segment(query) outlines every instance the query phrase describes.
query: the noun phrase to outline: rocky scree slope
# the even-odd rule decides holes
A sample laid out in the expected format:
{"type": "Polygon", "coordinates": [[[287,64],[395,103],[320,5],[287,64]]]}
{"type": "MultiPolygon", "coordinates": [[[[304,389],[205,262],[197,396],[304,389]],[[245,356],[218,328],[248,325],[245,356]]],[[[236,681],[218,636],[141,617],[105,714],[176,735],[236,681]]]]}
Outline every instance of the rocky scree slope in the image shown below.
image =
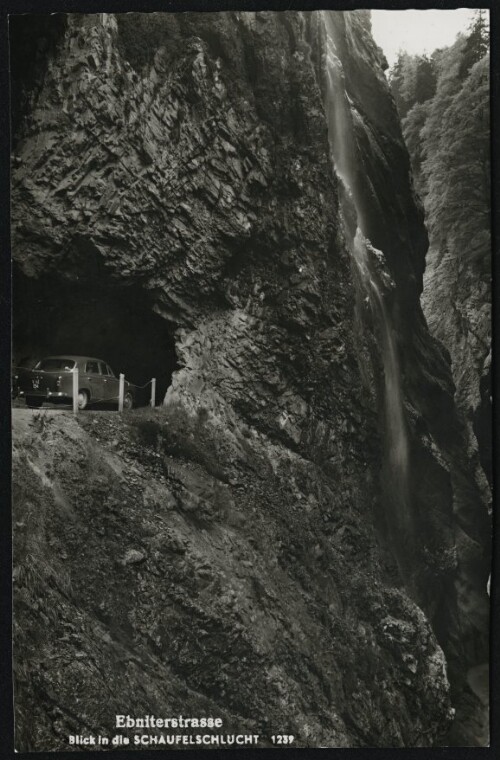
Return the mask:
{"type": "MultiPolygon", "coordinates": [[[[104,415],[23,424],[16,453],[17,697],[19,749],[63,749],[70,727],[83,716],[90,730],[109,729],[125,693],[134,714],[210,710],[225,716],[225,725],[268,733],[279,725],[297,736],[297,742],[343,746],[427,746],[441,740],[452,715],[442,649],[447,657],[453,704],[475,706],[465,680],[466,668],[487,658],[487,516],[467,458],[461,426],[455,412],[449,367],[440,345],[428,335],[418,304],[426,242],[422,218],[408,183],[408,160],[366,12],[335,14],[337,45],[346,75],[345,89],[356,112],[354,140],[368,237],[385,255],[381,264],[394,285],[384,293],[398,337],[411,457],[412,531],[403,547],[394,528],[399,499],[381,473],[383,462],[383,386],[377,323],[360,305],[339,205],[340,186],[332,167],[324,108],[324,27],[321,14],[277,13],[182,14],[161,16],[162,40],[143,17],[67,16],[54,36],[38,76],[23,85],[13,159],[13,249],[19,293],[29,286],[37,316],[52,293],[80,287],[90,296],[96,288],[111,312],[127,296],[139,322],[154,312],[173,337],[178,365],[162,411],[111,422],[104,415]],[[143,61],[132,44],[134,35],[151,54],[143,61]],[[66,463],[53,456],[63,440],[69,455],[66,463]]],[[[92,315],[63,307],[53,319],[55,342],[60,322],[90,336],[100,330],[92,315]]],[[[34,340],[25,322],[17,332],[19,346],[34,340]]],[[[161,359],[161,334],[144,336],[161,359]]],[[[28,47],[32,29],[19,31],[28,47]]]]}

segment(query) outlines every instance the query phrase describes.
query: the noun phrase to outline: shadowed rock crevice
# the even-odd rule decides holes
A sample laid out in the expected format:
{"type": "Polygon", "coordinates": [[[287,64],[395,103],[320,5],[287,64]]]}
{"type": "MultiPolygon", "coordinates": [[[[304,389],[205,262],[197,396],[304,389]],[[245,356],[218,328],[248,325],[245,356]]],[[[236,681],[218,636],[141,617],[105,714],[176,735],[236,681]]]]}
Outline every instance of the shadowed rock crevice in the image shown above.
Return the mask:
{"type": "Polygon", "coordinates": [[[22,119],[28,114],[42,86],[49,62],[62,42],[66,28],[66,14],[33,14],[19,15],[11,14],[9,18],[9,36],[11,83],[11,92],[16,94],[11,101],[10,117],[12,141],[16,143],[22,119]]]}

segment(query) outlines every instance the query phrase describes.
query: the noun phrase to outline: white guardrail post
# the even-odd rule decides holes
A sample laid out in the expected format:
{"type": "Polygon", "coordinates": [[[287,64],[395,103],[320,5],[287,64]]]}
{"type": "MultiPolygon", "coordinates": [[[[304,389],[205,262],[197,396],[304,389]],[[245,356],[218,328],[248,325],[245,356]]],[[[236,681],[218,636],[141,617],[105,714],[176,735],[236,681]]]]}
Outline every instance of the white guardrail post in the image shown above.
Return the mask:
{"type": "Polygon", "coordinates": [[[118,407],[118,411],[121,412],[123,411],[124,395],[124,385],[125,377],[123,373],[120,373],[119,378],[119,394],[118,407]]]}
{"type": "Polygon", "coordinates": [[[151,385],[151,396],[150,403],[151,407],[155,408],[156,396],[156,378],[152,378],[151,385]]]}
{"type": "Polygon", "coordinates": [[[72,380],[73,382],[73,390],[72,388],[73,396],[72,400],[73,402],[73,414],[77,416],[78,410],[78,402],[79,380],[79,371],[77,366],[74,367],[72,380]]]}

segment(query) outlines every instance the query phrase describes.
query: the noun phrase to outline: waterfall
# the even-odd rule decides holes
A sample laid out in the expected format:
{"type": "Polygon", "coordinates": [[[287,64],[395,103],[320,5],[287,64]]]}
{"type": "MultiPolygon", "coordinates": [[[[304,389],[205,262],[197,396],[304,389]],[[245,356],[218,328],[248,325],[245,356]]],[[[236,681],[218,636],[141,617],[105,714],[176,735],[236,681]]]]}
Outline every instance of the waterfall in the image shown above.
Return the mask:
{"type": "Polygon", "coordinates": [[[346,93],[345,82],[342,64],[337,54],[333,20],[330,12],[323,12],[326,35],[326,81],[325,102],[330,148],[335,171],[341,182],[341,209],[347,243],[354,263],[354,270],[380,333],[379,343],[384,374],[384,400],[385,454],[384,491],[394,507],[395,527],[407,533],[410,517],[408,474],[409,447],[404,412],[399,359],[390,316],[386,307],[383,293],[384,275],[382,267],[385,260],[382,252],[376,250],[365,237],[364,222],[358,184],[362,179],[358,174],[358,164],[353,119],[353,108],[346,93]]]}
{"type": "Polygon", "coordinates": [[[408,442],[404,414],[399,360],[391,322],[377,279],[377,275],[370,263],[368,252],[371,247],[358,226],[353,242],[352,251],[359,277],[370,303],[372,311],[380,328],[380,336],[382,360],[384,371],[384,401],[386,448],[391,484],[396,489],[399,505],[400,525],[405,525],[409,517],[408,462],[408,442]]]}

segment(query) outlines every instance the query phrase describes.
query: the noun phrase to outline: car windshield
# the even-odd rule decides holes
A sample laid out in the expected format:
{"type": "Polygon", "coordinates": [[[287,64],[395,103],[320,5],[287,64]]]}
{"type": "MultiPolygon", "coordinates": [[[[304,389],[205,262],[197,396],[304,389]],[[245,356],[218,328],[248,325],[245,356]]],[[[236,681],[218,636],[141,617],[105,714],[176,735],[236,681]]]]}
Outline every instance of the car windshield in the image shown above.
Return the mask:
{"type": "Polygon", "coordinates": [[[69,371],[74,369],[75,365],[75,361],[70,359],[62,358],[49,358],[41,360],[36,366],[36,369],[46,371],[56,371],[65,370],[69,371]]]}

